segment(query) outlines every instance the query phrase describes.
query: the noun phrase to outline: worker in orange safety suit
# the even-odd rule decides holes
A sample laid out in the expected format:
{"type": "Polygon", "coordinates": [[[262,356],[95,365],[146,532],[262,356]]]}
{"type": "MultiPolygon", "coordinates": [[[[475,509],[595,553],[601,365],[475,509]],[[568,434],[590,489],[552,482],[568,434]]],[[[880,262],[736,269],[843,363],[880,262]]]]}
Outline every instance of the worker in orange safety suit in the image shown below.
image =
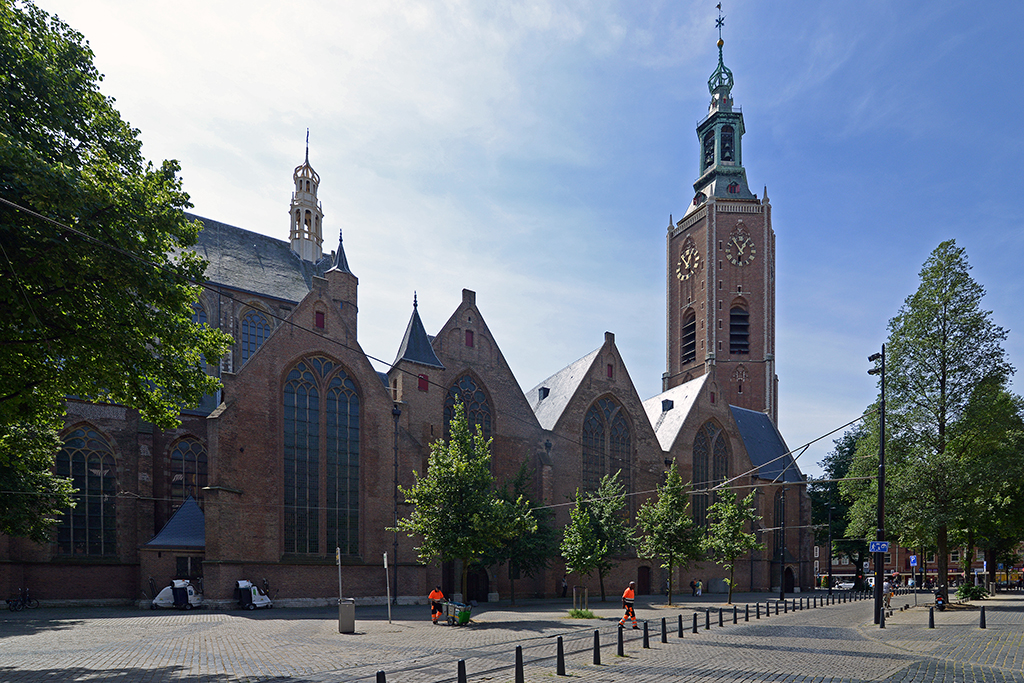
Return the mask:
{"type": "Polygon", "coordinates": [[[441,601],[444,601],[444,595],[439,584],[429,595],[428,598],[430,602],[432,623],[437,624],[439,618],[443,612],[441,601]]]}
{"type": "Polygon", "coordinates": [[[635,589],[635,582],[631,581],[625,590],[622,596],[622,602],[625,613],[619,623],[620,626],[624,625],[627,620],[632,620],[633,629],[639,629],[634,609],[635,589]]]}

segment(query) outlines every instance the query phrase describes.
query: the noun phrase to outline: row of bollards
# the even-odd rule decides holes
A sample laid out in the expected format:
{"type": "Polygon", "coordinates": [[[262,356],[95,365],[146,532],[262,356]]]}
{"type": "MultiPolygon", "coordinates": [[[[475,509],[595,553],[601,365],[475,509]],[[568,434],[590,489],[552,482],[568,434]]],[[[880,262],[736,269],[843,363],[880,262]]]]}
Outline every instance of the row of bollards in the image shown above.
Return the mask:
{"type": "MultiPolygon", "coordinates": [[[[775,601],[775,614],[779,615],[780,603],[783,613],[805,609],[813,609],[819,607],[819,597],[775,601]]],[[[820,605],[839,604],[858,600],[867,599],[867,595],[845,593],[820,598],[820,605]]],[[[556,642],[556,676],[566,676],[564,646],[562,636],[558,636],[556,642]]],[[[525,679],[522,646],[516,646],[514,683],[524,683],[525,679]]],[[[601,665],[601,657],[600,630],[595,629],[593,640],[593,665],[601,665]]],[[[617,656],[624,657],[624,631],[620,623],[617,634],[617,656]]],[[[465,659],[458,660],[457,683],[467,683],[465,659]]],[[[643,649],[650,649],[648,621],[644,621],[643,630],[643,649]]],[[[666,617],[661,620],[661,643],[668,643],[667,622],[666,617]]],[[[677,638],[684,638],[683,615],[679,614],[677,618],[677,638]]],[[[705,608],[704,629],[711,630],[711,608],[705,608]]],[[[692,633],[698,634],[698,612],[692,612],[692,633]]],[[[376,673],[376,683],[386,683],[386,673],[381,670],[376,673]]],[[[720,607],[718,611],[718,627],[724,627],[724,609],[720,607]]],[[[739,620],[738,606],[733,605],[732,623],[737,625],[739,620]]],[[[766,618],[771,616],[772,601],[766,601],[764,613],[766,618]]],[[[929,608],[929,628],[934,628],[934,608],[929,608]]],[[[761,603],[755,603],[755,619],[761,619],[761,603]]],[[[744,606],[744,622],[750,622],[749,604],[744,606]]],[[[985,608],[981,606],[980,627],[985,628],[985,608]]],[[[885,617],[884,610],[879,621],[884,629],[885,617]]]]}

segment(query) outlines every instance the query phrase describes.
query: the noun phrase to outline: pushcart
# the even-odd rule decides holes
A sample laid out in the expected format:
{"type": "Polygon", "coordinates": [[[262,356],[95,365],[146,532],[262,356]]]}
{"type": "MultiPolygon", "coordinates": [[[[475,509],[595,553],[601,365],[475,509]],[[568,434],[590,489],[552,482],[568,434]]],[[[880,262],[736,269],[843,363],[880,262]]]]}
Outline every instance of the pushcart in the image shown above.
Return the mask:
{"type": "Polygon", "coordinates": [[[472,609],[472,605],[449,601],[444,601],[442,604],[442,614],[449,626],[460,625],[464,625],[469,623],[472,609]]]}

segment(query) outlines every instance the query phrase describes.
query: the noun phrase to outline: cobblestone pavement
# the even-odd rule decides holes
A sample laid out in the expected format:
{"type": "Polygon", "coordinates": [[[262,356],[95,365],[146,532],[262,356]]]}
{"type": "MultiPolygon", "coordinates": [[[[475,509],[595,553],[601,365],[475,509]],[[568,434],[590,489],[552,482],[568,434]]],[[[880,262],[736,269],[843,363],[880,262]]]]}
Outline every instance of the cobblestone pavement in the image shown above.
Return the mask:
{"type": "Polygon", "coordinates": [[[722,596],[687,597],[674,607],[638,600],[637,617],[649,625],[649,648],[643,648],[642,630],[624,630],[624,657],[617,656],[617,620],[620,614],[615,602],[590,604],[599,620],[568,620],[565,601],[526,601],[515,607],[502,603],[475,607],[472,624],[464,627],[432,626],[426,605],[395,607],[391,624],[385,607],[357,607],[357,633],[338,634],[336,609],[278,609],[254,612],[232,611],[153,612],[111,608],[43,609],[0,614],[0,682],[107,681],[126,683],[157,681],[314,683],[372,681],[381,669],[390,683],[430,683],[456,680],[457,660],[465,660],[468,682],[514,681],[515,647],[522,646],[525,681],[551,683],[556,677],[556,637],[562,636],[568,679],[615,683],[630,681],[742,681],[950,683],[1024,681],[1024,593],[985,600],[987,629],[979,629],[980,604],[956,605],[935,614],[936,629],[929,629],[924,594],[913,608],[913,596],[899,596],[884,630],[872,623],[870,600],[810,608],[765,617],[766,594],[738,595],[738,624],[732,624],[732,609],[720,603],[722,596]],[[601,642],[601,665],[592,663],[595,629],[601,642]],[[661,643],[661,618],[667,621],[667,643],[661,643]],[[761,601],[761,620],[755,619],[754,600],[761,601]],[[678,615],[684,618],[683,638],[678,637],[678,615]],[[750,621],[744,621],[744,604],[750,604],[750,621]],[[722,628],[718,626],[718,607],[724,607],[722,628]],[[692,633],[694,613],[698,618],[698,633],[692,633]]]}

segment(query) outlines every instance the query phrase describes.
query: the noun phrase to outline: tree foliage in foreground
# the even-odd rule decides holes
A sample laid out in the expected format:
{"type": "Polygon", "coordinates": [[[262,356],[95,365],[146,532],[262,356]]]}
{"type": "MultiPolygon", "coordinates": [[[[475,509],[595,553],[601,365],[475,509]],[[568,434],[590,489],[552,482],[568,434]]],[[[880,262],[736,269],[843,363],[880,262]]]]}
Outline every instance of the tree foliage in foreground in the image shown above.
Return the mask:
{"type": "Polygon", "coordinates": [[[468,571],[471,565],[498,554],[501,548],[536,531],[537,523],[524,496],[519,496],[514,500],[507,500],[496,491],[490,468],[490,440],[484,438],[479,425],[473,434],[466,419],[464,406],[461,401],[456,403],[448,441],[439,440],[432,445],[425,475],[414,472],[415,482],[410,488],[398,487],[407,502],[414,506],[410,515],[398,520],[398,529],[420,538],[420,544],[416,549],[421,560],[462,561],[461,592],[466,596],[468,571]]]}
{"type": "Polygon", "coordinates": [[[577,488],[575,505],[570,511],[570,523],[564,528],[560,551],[569,573],[575,572],[589,577],[608,553],[607,543],[599,538],[593,517],[587,508],[579,490],[577,488]]]}
{"type": "Polygon", "coordinates": [[[0,431],[0,477],[24,493],[3,506],[0,531],[37,538],[54,508],[70,505],[65,484],[51,477],[53,452],[46,458],[39,444],[50,442],[63,417],[63,398],[69,396],[116,403],[138,409],[144,419],[166,428],[176,425],[181,406],[195,405],[219,387],[218,379],[206,375],[203,357],[214,359],[222,355],[231,339],[216,330],[191,322],[198,290],[194,282],[202,281],[206,262],[186,248],[195,243],[198,224],[187,221],[182,210],[190,205],[172,160],[157,167],[143,160],[138,132],[121,119],[111,100],[100,93],[101,76],[93,64],[93,53],[81,34],[27,2],[0,2],[0,197],[28,211],[0,202],[0,431]],[[26,437],[35,445],[22,447],[26,437]]]}
{"type": "Polygon", "coordinates": [[[763,544],[758,541],[754,532],[744,530],[752,527],[762,518],[756,513],[755,502],[756,491],[752,491],[741,502],[735,492],[728,490],[717,493],[717,500],[708,508],[708,533],[703,542],[703,549],[730,572],[728,582],[729,587],[728,604],[731,604],[734,585],[734,570],[737,559],[751,552],[765,549],[763,544]]]}
{"type": "Polygon", "coordinates": [[[640,532],[638,554],[642,557],[660,560],[669,577],[668,602],[671,606],[674,587],[674,571],[676,567],[687,568],[690,563],[699,559],[702,551],[699,531],[695,527],[689,510],[690,502],[690,486],[681,479],[677,464],[673,461],[663,485],[658,486],[656,498],[646,501],[637,512],[637,525],[640,532]]]}
{"type": "Polygon", "coordinates": [[[633,542],[633,534],[627,518],[625,487],[619,478],[619,470],[613,474],[603,476],[597,490],[584,496],[584,505],[591,517],[596,535],[606,548],[604,555],[600,558],[596,566],[598,572],[602,602],[606,600],[606,595],[604,579],[608,572],[619,564],[614,558],[629,549],[633,542]]]}
{"type": "MultiPolygon", "coordinates": [[[[966,253],[949,240],[935,248],[920,272],[920,286],[890,322],[886,353],[886,524],[889,537],[896,534],[904,547],[936,547],[940,586],[947,591],[948,555],[951,544],[972,544],[979,527],[974,514],[977,500],[1008,496],[1009,471],[1020,466],[998,462],[1009,453],[1005,446],[1013,437],[1012,419],[994,419],[992,399],[1004,393],[1012,370],[1002,346],[1008,333],[992,321],[991,313],[980,308],[984,290],[970,275],[966,253]]],[[[876,483],[870,480],[845,482],[841,490],[853,503],[848,536],[861,538],[873,536],[876,483]]],[[[851,474],[869,477],[877,471],[878,431],[876,420],[867,422],[869,433],[859,440],[851,474]]],[[[996,508],[1010,509],[1010,501],[1003,500],[996,508]]]]}

